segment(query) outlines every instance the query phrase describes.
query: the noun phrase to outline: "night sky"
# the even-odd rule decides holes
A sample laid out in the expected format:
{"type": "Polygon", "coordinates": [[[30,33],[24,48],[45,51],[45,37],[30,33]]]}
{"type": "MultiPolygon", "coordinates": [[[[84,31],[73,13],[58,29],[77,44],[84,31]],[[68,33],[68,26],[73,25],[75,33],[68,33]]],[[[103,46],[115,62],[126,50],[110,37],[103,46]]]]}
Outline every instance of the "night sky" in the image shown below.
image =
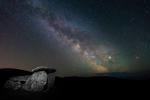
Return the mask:
{"type": "Polygon", "coordinates": [[[82,75],[100,73],[124,72],[131,73],[137,73],[150,72],[150,5],[150,0],[0,0],[0,68],[17,68],[26,70],[30,70],[35,67],[40,66],[49,66],[54,68],[57,70],[57,74],[61,76],[68,75],[66,76],[75,75],[75,76],[82,75]]]}

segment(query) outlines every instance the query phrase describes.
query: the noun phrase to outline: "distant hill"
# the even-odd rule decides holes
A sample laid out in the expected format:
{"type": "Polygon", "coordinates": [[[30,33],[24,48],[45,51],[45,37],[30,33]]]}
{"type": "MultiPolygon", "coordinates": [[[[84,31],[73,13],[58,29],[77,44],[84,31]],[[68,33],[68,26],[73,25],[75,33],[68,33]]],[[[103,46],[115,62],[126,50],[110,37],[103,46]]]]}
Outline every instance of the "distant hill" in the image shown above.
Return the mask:
{"type": "Polygon", "coordinates": [[[101,76],[106,77],[110,77],[122,79],[136,80],[150,80],[150,75],[149,71],[147,72],[131,72],[133,73],[129,72],[116,72],[108,73],[98,74],[100,73],[96,74],[94,75],[96,76],[101,76]]]}

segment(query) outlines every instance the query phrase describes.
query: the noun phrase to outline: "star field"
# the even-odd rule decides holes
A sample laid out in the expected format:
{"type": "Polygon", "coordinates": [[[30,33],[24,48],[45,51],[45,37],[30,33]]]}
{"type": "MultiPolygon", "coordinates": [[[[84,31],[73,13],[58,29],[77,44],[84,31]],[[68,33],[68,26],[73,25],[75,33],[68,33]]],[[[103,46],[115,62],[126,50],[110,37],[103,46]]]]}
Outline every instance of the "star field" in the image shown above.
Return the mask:
{"type": "Polygon", "coordinates": [[[57,71],[57,75],[79,75],[99,73],[125,72],[136,73],[141,73],[146,72],[150,70],[149,64],[150,52],[150,30],[149,26],[150,20],[150,4],[149,0],[133,0],[135,1],[128,0],[124,1],[120,0],[55,0],[21,0],[1,0],[0,5],[0,68],[9,67],[29,70],[37,66],[53,66],[57,71]]]}

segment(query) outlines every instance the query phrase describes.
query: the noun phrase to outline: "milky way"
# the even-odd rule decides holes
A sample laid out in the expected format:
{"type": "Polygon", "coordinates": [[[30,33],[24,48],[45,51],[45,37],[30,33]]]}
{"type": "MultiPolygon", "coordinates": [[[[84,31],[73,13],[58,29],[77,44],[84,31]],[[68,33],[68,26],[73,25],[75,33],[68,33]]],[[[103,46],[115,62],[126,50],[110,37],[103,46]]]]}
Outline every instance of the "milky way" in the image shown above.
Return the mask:
{"type": "MultiPolygon", "coordinates": [[[[104,73],[109,71],[109,68],[106,67],[104,63],[106,63],[112,60],[111,55],[109,55],[109,52],[114,52],[110,50],[113,48],[108,48],[103,47],[101,48],[97,48],[97,46],[92,43],[92,41],[86,36],[86,32],[82,31],[79,29],[75,27],[70,26],[62,19],[64,18],[60,18],[56,16],[55,15],[55,19],[43,18],[39,19],[41,23],[48,31],[49,32],[45,34],[48,38],[51,34],[57,41],[59,41],[60,44],[64,46],[68,46],[70,49],[74,51],[74,53],[78,55],[79,59],[81,59],[81,61],[89,65],[95,72],[104,73]],[[101,49],[107,49],[105,50],[101,51],[103,50],[101,49]],[[109,49],[109,51],[107,50],[109,49]]],[[[47,17],[51,16],[49,15],[50,16],[45,16],[47,17]]],[[[49,38],[50,40],[51,38],[51,37],[49,38]]]]}
{"type": "Polygon", "coordinates": [[[90,0],[86,1],[82,0],[73,0],[72,2],[65,0],[29,0],[31,1],[25,0],[20,1],[18,0],[10,1],[12,0],[2,0],[0,3],[0,38],[1,44],[0,49],[1,59],[0,66],[1,68],[6,67],[20,68],[28,70],[36,66],[44,65],[47,66],[52,66],[56,68],[59,75],[77,75],[97,73],[125,72],[136,72],[148,70],[150,65],[148,61],[150,53],[148,52],[150,49],[149,40],[150,38],[149,33],[150,31],[148,27],[149,22],[148,18],[150,10],[149,2],[146,0],[143,2],[140,0],[133,2],[126,1],[122,2],[118,2],[115,0],[108,0],[111,2],[106,2],[103,0],[96,0],[94,1],[90,0]]]}

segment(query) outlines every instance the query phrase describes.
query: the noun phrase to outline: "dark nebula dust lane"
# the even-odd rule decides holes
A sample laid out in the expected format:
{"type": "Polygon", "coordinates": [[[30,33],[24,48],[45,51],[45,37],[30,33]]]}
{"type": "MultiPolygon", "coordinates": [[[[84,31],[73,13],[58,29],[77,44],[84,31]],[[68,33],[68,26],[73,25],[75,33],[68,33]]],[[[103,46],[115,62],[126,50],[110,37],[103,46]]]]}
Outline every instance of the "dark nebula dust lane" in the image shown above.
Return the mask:
{"type": "Polygon", "coordinates": [[[92,75],[95,73],[110,73],[114,72],[137,73],[149,72],[150,68],[149,66],[150,64],[149,60],[150,56],[150,34],[149,36],[150,31],[149,27],[150,19],[150,4],[149,0],[133,0],[135,1],[127,0],[125,1],[113,0],[49,0],[1,0],[0,3],[0,68],[17,68],[22,69],[29,70],[37,66],[52,66],[57,70],[57,74],[61,76],[84,75],[88,74],[92,75]]]}

